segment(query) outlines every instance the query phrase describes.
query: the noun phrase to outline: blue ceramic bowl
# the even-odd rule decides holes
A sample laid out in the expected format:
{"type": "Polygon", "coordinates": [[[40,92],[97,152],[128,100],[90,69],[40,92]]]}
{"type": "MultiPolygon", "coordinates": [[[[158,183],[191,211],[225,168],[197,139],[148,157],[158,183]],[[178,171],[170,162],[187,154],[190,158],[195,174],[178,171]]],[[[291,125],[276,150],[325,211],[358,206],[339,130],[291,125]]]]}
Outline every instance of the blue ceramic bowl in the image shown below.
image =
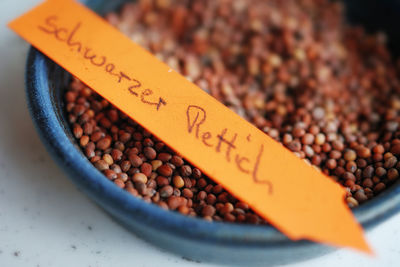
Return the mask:
{"type": "MultiPolygon", "coordinates": [[[[109,181],[91,164],[81,151],[72,134],[65,115],[63,100],[63,91],[70,79],[70,75],[52,61],[32,47],[29,52],[26,69],[27,99],[30,111],[38,132],[47,149],[76,185],[100,206],[120,222],[139,236],[157,246],[194,260],[219,262],[229,264],[279,264],[302,260],[332,251],[333,248],[306,241],[293,242],[272,227],[234,224],[216,222],[210,223],[200,219],[183,216],[175,212],[166,211],[155,205],[146,203],[132,196],[109,181]]],[[[400,207],[400,184],[396,183],[376,198],[353,210],[358,220],[367,229],[392,215],[400,207]]],[[[101,14],[114,9],[121,5],[124,1],[101,1],[89,0],[83,2],[101,14]]],[[[350,1],[349,10],[354,12],[353,18],[361,22],[366,13],[362,13],[358,8],[352,9],[352,6],[359,6],[357,0],[350,1]]],[[[369,6],[364,3],[377,2],[362,0],[363,6],[369,6]]],[[[388,3],[393,1],[380,1],[380,3],[388,3]]],[[[370,19],[370,14],[365,16],[370,19]]]]}

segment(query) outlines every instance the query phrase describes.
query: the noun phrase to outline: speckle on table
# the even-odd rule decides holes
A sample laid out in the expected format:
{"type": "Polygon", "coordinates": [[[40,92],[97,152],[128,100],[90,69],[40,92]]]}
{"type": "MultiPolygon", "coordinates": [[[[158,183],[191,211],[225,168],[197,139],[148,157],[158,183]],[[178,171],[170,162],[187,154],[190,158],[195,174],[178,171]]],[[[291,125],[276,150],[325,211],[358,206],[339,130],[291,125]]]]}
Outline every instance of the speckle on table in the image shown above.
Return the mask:
{"type": "Polygon", "coordinates": [[[201,263],[201,261],[196,260],[188,258],[183,256],[182,259],[190,262],[201,263]]]}

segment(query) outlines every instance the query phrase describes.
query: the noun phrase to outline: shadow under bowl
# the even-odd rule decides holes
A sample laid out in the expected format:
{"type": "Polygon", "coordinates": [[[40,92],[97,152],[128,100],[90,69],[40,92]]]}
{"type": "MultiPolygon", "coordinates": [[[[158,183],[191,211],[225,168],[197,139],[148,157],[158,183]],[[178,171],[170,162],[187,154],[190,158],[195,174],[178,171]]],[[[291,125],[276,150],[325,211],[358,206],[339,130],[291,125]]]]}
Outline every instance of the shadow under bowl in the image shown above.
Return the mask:
{"type": "MultiPolygon", "coordinates": [[[[27,100],[31,115],[39,135],[50,153],[80,190],[84,192],[101,207],[126,227],[144,239],[162,248],[193,260],[217,262],[228,264],[265,264],[274,265],[300,261],[330,252],[335,248],[303,240],[294,242],[290,240],[274,228],[270,226],[245,225],[219,222],[208,222],[201,219],[184,216],[176,212],[166,211],[155,205],[146,203],[117,187],[92,165],[82,152],[72,134],[65,112],[63,100],[63,92],[71,78],[67,72],[34,48],[31,48],[27,59],[26,76],[26,86],[27,100]]],[[[370,228],[398,211],[400,206],[400,183],[396,183],[374,199],[353,210],[356,218],[366,230],[370,228]]],[[[82,1],[97,12],[103,14],[115,9],[125,1],[89,1],[82,1]]]]}

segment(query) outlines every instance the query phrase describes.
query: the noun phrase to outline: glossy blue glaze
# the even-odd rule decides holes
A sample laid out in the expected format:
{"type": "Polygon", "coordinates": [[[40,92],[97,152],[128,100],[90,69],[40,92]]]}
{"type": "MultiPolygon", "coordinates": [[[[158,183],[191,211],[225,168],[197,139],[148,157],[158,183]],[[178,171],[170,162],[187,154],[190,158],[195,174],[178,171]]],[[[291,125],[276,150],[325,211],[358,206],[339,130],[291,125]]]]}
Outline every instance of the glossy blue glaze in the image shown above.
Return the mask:
{"type": "MultiPolygon", "coordinates": [[[[302,260],[329,252],[332,248],[306,241],[292,242],[274,228],[269,226],[256,226],[214,222],[210,223],[200,219],[183,216],[175,212],[166,211],[153,204],[148,204],[139,199],[135,198],[109,181],[87,160],[74,139],[65,116],[62,98],[62,93],[70,77],[65,71],[34,48],[30,48],[26,72],[27,100],[32,117],[38,132],[47,149],[76,185],[100,206],[120,222],[139,236],[160,247],[191,259],[202,261],[210,261],[231,264],[280,264],[302,260]]],[[[354,214],[366,229],[387,218],[400,208],[400,186],[398,182],[376,198],[354,210],[354,214]]],[[[84,1],[90,7],[101,14],[116,8],[124,1],[89,1],[84,1]]]]}

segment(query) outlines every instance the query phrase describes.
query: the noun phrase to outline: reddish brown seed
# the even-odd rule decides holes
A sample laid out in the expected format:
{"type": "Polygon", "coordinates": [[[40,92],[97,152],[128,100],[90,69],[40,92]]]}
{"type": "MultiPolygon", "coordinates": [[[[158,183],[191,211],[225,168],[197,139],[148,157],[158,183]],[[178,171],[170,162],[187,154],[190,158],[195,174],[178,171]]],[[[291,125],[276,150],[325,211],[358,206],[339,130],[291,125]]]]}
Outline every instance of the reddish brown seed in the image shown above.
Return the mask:
{"type": "Polygon", "coordinates": [[[163,164],[161,160],[154,160],[152,161],[151,162],[151,163],[153,171],[155,171],[163,164]]]}
{"type": "Polygon", "coordinates": [[[211,205],[207,205],[202,209],[201,214],[204,216],[213,216],[215,213],[215,207],[214,207],[211,205]]]}
{"type": "Polygon", "coordinates": [[[329,159],[326,163],[327,168],[332,169],[336,168],[337,164],[335,159],[329,159]]]}
{"type": "Polygon", "coordinates": [[[157,187],[157,181],[156,183],[155,179],[150,179],[149,181],[148,179],[147,186],[149,188],[153,188],[153,189],[157,187]]]}
{"type": "Polygon", "coordinates": [[[246,221],[253,224],[257,224],[259,223],[260,219],[257,215],[253,214],[246,214],[246,221]]]}
{"type": "Polygon", "coordinates": [[[182,188],[185,184],[185,183],[182,177],[178,175],[177,175],[173,177],[173,183],[176,188],[182,188]]]}
{"type": "Polygon", "coordinates": [[[376,168],[375,173],[377,176],[381,177],[385,176],[387,172],[385,168],[381,167],[377,167],[379,168],[376,168]]]}
{"type": "Polygon", "coordinates": [[[159,192],[157,192],[151,197],[151,201],[154,203],[156,203],[160,201],[160,197],[159,192]]]}
{"type": "Polygon", "coordinates": [[[374,190],[375,193],[378,193],[382,191],[386,188],[386,185],[383,183],[381,182],[379,183],[375,186],[373,190],[374,190]]]}
{"type": "Polygon", "coordinates": [[[100,131],[97,131],[93,133],[90,137],[90,138],[92,142],[96,142],[100,140],[101,138],[105,137],[105,134],[104,133],[100,131]]]}
{"type": "Polygon", "coordinates": [[[332,143],[333,150],[334,149],[338,151],[343,151],[344,147],[344,146],[343,142],[342,142],[338,140],[334,140],[332,143]]]}
{"type": "Polygon", "coordinates": [[[368,188],[372,188],[374,184],[372,180],[369,178],[368,178],[364,180],[362,184],[363,186],[368,188]]]}
{"type": "Polygon", "coordinates": [[[128,132],[122,132],[119,136],[118,140],[123,143],[127,143],[131,138],[131,134],[128,132]]]}
{"type": "Polygon", "coordinates": [[[211,194],[208,194],[206,198],[206,200],[207,204],[212,205],[216,202],[216,198],[217,199],[215,195],[211,194]]]}
{"type": "MultiPolygon", "coordinates": [[[[191,188],[193,186],[192,184],[192,180],[190,178],[186,177],[183,178],[184,182],[184,186],[187,188],[191,188]]],[[[205,189],[206,192],[210,192],[211,191],[213,186],[212,185],[208,185],[205,189]]]]}
{"type": "Polygon", "coordinates": [[[86,122],[85,124],[84,122],[83,129],[84,133],[87,135],[91,135],[93,132],[93,128],[94,128],[92,123],[86,122]]]}
{"type": "Polygon", "coordinates": [[[142,165],[143,161],[138,155],[132,154],[129,156],[129,160],[132,165],[132,166],[136,167],[140,167],[138,166],[142,165]]]}
{"type": "Polygon", "coordinates": [[[192,170],[190,166],[188,165],[183,165],[182,167],[181,165],[180,171],[181,175],[185,177],[188,176],[190,176],[192,174],[192,170]]]}
{"type": "Polygon", "coordinates": [[[159,153],[157,157],[157,159],[162,161],[163,162],[167,162],[172,158],[171,154],[167,153],[159,153]]]}
{"type": "Polygon", "coordinates": [[[291,134],[287,133],[285,133],[282,140],[283,144],[287,145],[293,141],[293,138],[291,134]]]}
{"type": "Polygon", "coordinates": [[[213,185],[213,190],[212,190],[214,194],[219,194],[223,191],[223,187],[220,185],[215,185],[214,187],[213,185]]]}
{"type": "Polygon", "coordinates": [[[343,178],[346,180],[352,180],[354,183],[356,180],[356,178],[354,174],[350,172],[346,172],[343,174],[343,178]]]}
{"type": "Polygon", "coordinates": [[[352,180],[346,180],[344,184],[345,186],[349,188],[349,189],[353,191],[355,189],[353,189],[355,185],[355,182],[352,180]]]}
{"type": "Polygon", "coordinates": [[[173,190],[173,195],[176,196],[181,196],[181,191],[179,189],[175,188],[173,190]]]}
{"type": "Polygon", "coordinates": [[[320,165],[322,160],[320,156],[318,155],[314,155],[311,160],[311,163],[316,166],[319,166],[320,165]]]}
{"type": "Polygon", "coordinates": [[[187,215],[190,211],[191,210],[187,207],[188,206],[183,205],[179,206],[177,210],[179,210],[177,211],[184,215],[187,215]]]}
{"type": "Polygon", "coordinates": [[[123,188],[125,187],[125,183],[120,179],[118,179],[118,178],[114,180],[114,182],[118,187],[123,188]]]}
{"type": "Polygon", "coordinates": [[[144,139],[143,142],[142,142],[145,147],[150,146],[152,146],[150,147],[154,146],[154,142],[150,137],[149,139],[148,137],[144,139]]]}
{"type": "Polygon", "coordinates": [[[78,116],[82,115],[85,111],[85,107],[84,106],[79,104],[80,105],[76,105],[73,109],[73,111],[74,115],[78,116]]]}
{"type": "Polygon", "coordinates": [[[293,136],[298,138],[303,136],[305,134],[305,130],[301,128],[295,128],[293,131],[293,136]]]}
{"type": "Polygon", "coordinates": [[[178,208],[179,206],[184,205],[184,198],[175,196],[170,196],[167,201],[169,209],[174,210],[178,208]]]}
{"type": "Polygon", "coordinates": [[[76,92],[72,91],[68,91],[65,95],[65,98],[67,102],[74,102],[76,99],[78,94],[76,92]]]}
{"type": "Polygon", "coordinates": [[[368,197],[365,195],[364,190],[358,190],[353,194],[355,195],[353,195],[355,199],[356,199],[358,203],[362,203],[368,200],[368,197]]]}
{"type": "Polygon", "coordinates": [[[123,182],[127,182],[129,177],[128,176],[126,173],[117,173],[117,178],[122,180],[123,182]]]}
{"type": "Polygon", "coordinates": [[[140,171],[148,177],[151,175],[152,171],[152,165],[146,162],[144,162],[140,167],[140,171]]]}
{"type": "Polygon", "coordinates": [[[397,144],[393,146],[390,150],[391,153],[395,155],[400,155],[400,144],[397,144]]]}
{"type": "Polygon", "coordinates": [[[319,145],[323,145],[324,144],[326,139],[324,134],[322,133],[318,133],[315,138],[315,144],[319,145]]]}
{"type": "Polygon", "coordinates": [[[355,173],[355,172],[357,169],[357,164],[353,161],[349,161],[351,162],[346,163],[346,170],[350,172],[355,173]]]}
{"type": "Polygon", "coordinates": [[[291,142],[288,146],[288,147],[291,151],[296,152],[300,151],[301,147],[301,146],[300,142],[296,141],[291,142]]]}
{"type": "Polygon", "coordinates": [[[344,175],[345,171],[346,172],[344,168],[340,166],[338,166],[334,171],[334,173],[335,175],[340,177],[340,176],[344,175]]]}
{"type": "Polygon", "coordinates": [[[375,176],[372,178],[372,180],[374,184],[378,184],[381,180],[379,177],[375,176]]]}
{"type": "Polygon", "coordinates": [[[156,158],[157,154],[155,150],[151,147],[145,147],[143,150],[143,152],[147,159],[152,160],[154,160],[156,158]]]}
{"type": "Polygon", "coordinates": [[[192,170],[192,174],[195,179],[197,179],[201,178],[202,174],[200,170],[197,168],[193,168],[192,170]]]}
{"type": "Polygon", "coordinates": [[[193,193],[190,189],[186,188],[182,190],[182,195],[187,198],[191,198],[193,197],[193,193]]]}
{"type": "Polygon", "coordinates": [[[197,195],[197,200],[203,200],[207,197],[207,193],[204,191],[200,191],[197,195]]]}
{"type": "Polygon", "coordinates": [[[219,211],[221,214],[230,213],[234,210],[234,205],[233,207],[232,203],[228,202],[224,204],[223,208],[219,211]]]}
{"type": "Polygon", "coordinates": [[[173,186],[167,185],[163,187],[162,187],[159,192],[161,197],[166,198],[170,197],[173,193],[173,188],[171,187],[173,186]]]}
{"type": "Polygon", "coordinates": [[[387,158],[384,163],[384,167],[387,169],[393,168],[397,163],[398,162],[396,157],[394,156],[387,158]]]}
{"type": "Polygon", "coordinates": [[[80,125],[79,124],[75,124],[73,128],[73,133],[75,137],[76,138],[78,139],[82,137],[83,133],[83,131],[80,125]]]}
{"type": "Polygon", "coordinates": [[[248,204],[247,204],[243,202],[237,202],[235,205],[235,207],[240,209],[245,210],[249,209],[249,208],[248,204]]]}
{"type": "Polygon", "coordinates": [[[105,172],[103,172],[106,177],[110,180],[113,180],[117,178],[117,172],[116,174],[113,170],[107,169],[105,170],[103,171],[105,172]]]}
{"type": "Polygon", "coordinates": [[[133,139],[137,141],[141,141],[143,138],[143,134],[139,132],[134,132],[133,135],[133,139]]]}
{"type": "Polygon", "coordinates": [[[174,155],[171,159],[170,162],[177,167],[178,167],[182,166],[184,162],[182,158],[178,156],[174,155]]]}
{"type": "Polygon", "coordinates": [[[163,176],[157,176],[156,181],[158,186],[163,187],[161,186],[168,185],[169,183],[169,182],[167,178],[163,176]]]}
{"type": "Polygon", "coordinates": [[[302,143],[305,145],[309,145],[313,144],[314,140],[314,135],[310,134],[311,133],[306,133],[302,138],[302,143]]]}
{"type": "Polygon", "coordinates": [[[322,146],[322,150],[326,153],[330,152],[332,149],[331,145],[328,143],[324,143],[322,146]]]}
{"type": "Polygon", "coordinates": [[[367,158],[371,156],[371,150],[369,148],[363,147],[361,147],[357,149],[357,155],[362,158],[367,158]]]}
{"type": "Polygon", "coordinates": [[[95,162],[94,165],[98,170],[103,171],[109,169],[109,166],[106,161],[102,160],[99,160],[95,162]]]}
{"type": "Polygon", "coordinates": [[[90,160],[91,163],[94,163],[100,160],[101,159],[100,156],[94,155],[96,156],[93,156],[90,160]]]}
{"type": "Polygon", "coordinates": [[[140,182],[136,182],[135,184],[135,188],[136,188],[140,195],[144,196],[146,195],[148,190],[147,191],[147,187],[145,183],[140,182]]]}
{"type": "Polygon", "coordinates": [[[384,159],[385,161],[390,158],[393,157],[393,154],[389,152],[388,152],[384,154],[384,159]]]}
{"type": "Polygon", "coordinates": [[[117,140],[114,144],[114,148],[120,150],[120,151],[124,151],[125,150],[125,146],[122,142],[118,141],[117,140]]]}
{"type": "Polygon", "coordinates": [[[114,164],[111,165],[110,168],[112,170],[116,173],[117,173],[117,174],[122,172],[121,167],[118,165],[114,163],[114,164]]]}
{"type": "Polygon", "coordinates": [[[159,174],[167,177],[172,175],[173,171],[171,167],[169,165],[165,164],[161,165],[158,169],[157,167],[157,171],[159,174]]]}
{"type": "Polygon", "coordinates": [[[130,161],[124,160],[126,161],[122,161],[120,165],[122,171],[125,172],[129,172],[127,171],[131,168],[131,164],[130,161]]]}
{"type": "Polygon", "coordinates": [[[107,128],[107,129],[111,127],[112,123],[111,122],[108,118],[104,117],[102,117],[99,121],[99,123],[102,127],[107,128]]]}
{"type": "Polygon", "coordinates": [[[224,193],[219,194],[217,198],[219,202],[225,203],[228,202],[228,193],[226,192],[222,192],[224,193]]]}
{"type": "Polygon", "coordinates": [[[389,181],[393,181],[397,179],[399,177],[399,173],[398,173],[397,169],[392,168],[388,170],[387,175],[389,181]]]}
{"type": "Polygon", "coordinates": [[[207,185],[207,181],[204,179],[202,178],[198,180],[197,185],[198,188],[203,188],[207,185]]]}
{"type": "Polygon", "coordinates": [[[132,178],[133,182],[137,183],[141,183],[145,184],[147,181],[147,176],[145,174],[138,172],[140,173],[135,173],[132,178]]]}
{"type": "Polygon", "coordinates": [[[357,159],[357,160],[356,162],[358,167],[360,168],[364,168],[368,165],[367,164],[366,160],[362,159],[357,159]]]}
{"type": "Polygon", "coordinates": [[[347,161],[355,161],[357,156],[356,152],[354,150],[350,149],[349,149],[345,151],[344,155],[344,159],[347,161]]]}
{"type": "Polygon", "coordinates": [[[224,220],[228,222],[235,222],[236,218],[233,214],[229,213],[225,213],[227,214],[224,214],[224,220]]]}
{"type": "Polygon", "coordinates": [[[110,154],[103,154],[102,160],[103,159],[108,165],[112,165],[114,163],[113,159],[110,154]]]}
{"type": "Polygon", "coordinates": [[[341,152],[337,151],[338,150],[335,150],[331,151],[329,155],[331,157],[329,158],[335,159],[337,160],[341,158],[342,155],[341,152]]]}
{"type": "Polygon", "coordinates": [[[371,166],[367,166],[363,171],[363,177],[366,178],[372,178],[372,177],[374,173],[374,168],[370,165],[371,166]]]}
{"type": "Polygon", "coordinates": [[[80,140],[80,144],[83,148],[84,147],[88,144],[90,139],[89,138],[87,135],[85,135],[81,137],[80,140]]]}
{"type": "Polygon", "coordinates": [[[111,151],[111,155],[114,161],[119,161],[121,160],[123,155],[122,151],[117,149],[114,149],[111,151]]]}
{"type": "Polygon", "coordinates": [[[347,196],[346,201],[351,209],[352,208],[353,208],[358,206],[359,204],[357,200],[355,198],[351,197],[348,197],[347,196]]]}
{"type": "Polygon", "coordinates": [[[385,150],[383,146],[381,145],[376,145],[373,149],[373,153],[378,154],[383,154],[385,150]]]}

